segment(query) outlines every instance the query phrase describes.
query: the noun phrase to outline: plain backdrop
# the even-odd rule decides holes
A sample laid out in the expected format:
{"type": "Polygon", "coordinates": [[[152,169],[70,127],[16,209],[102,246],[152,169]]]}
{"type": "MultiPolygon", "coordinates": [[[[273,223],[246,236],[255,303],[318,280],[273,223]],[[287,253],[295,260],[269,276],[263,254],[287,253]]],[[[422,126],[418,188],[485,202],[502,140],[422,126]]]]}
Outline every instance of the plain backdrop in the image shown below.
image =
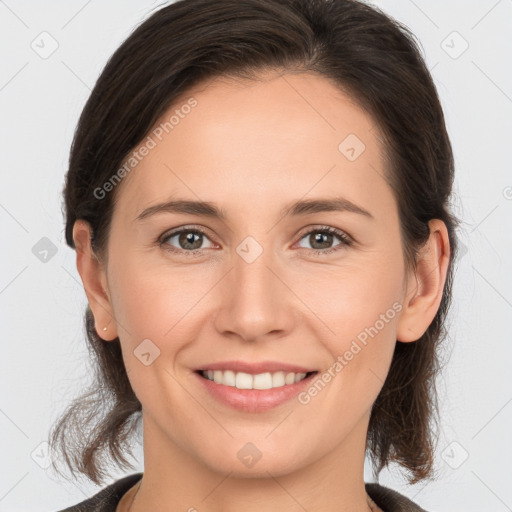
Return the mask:
{"type": "MultiPolygon", "coordinates": [[[[89,382],[90,368],[83,327],[86,298],[75,264],[75,253],[64,243],[61,195],[72,136],[82,108],[108,58],[135,27],[163,4],[146,0],[39,1],[0,1],[0,128],[1,159],[0,216],[3,249],[1,253],[0,298],[2,335],[0,423],[2,476],[0,483],[0,511],[56,511],[92,496],[100,489],[87,481],[66,481],[49,471],[46,441],[50,426],[73,397],[89,382]]],[[[512,176],[510,158],[512,127],[512,0],[487,0],[473,1],[381,0],[373,3],[406,25],[418,36],[442,101],[456,160],[456,180],[453,210],[463,221],[460,237],[462,253],[457,263],[449,333],[444,354],[449,361],[438,383],[441,400],[441,436],[436,455],[439,480],[409,487],[394,465],[381,473],[379,481],[410,497],[430,512],[512,511],[511,435],[512,417],[512,339],[508,322],[512,315],[512,176]]],[[[137,443],[135,469],[126,473],[112,471],[112,480],[143,469],[142,453],[137,443]]],[[[365,480],[372,479],[367,463],[365,480]]]]}

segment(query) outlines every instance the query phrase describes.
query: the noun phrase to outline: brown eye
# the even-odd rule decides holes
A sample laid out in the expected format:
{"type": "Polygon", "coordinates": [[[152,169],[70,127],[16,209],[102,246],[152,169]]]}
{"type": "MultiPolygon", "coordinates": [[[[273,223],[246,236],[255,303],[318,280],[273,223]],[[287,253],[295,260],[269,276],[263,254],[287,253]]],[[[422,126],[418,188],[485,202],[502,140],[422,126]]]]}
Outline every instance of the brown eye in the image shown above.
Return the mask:
{"type": "Polygon", "coordinates": [[[176,230],[164,236],[160,241],[160,245],[165,247],[165,249],[174,252],[189,252],[194,253],[200,251],[205,248],[203,245],[205,239],[209,239],[205,233],[201,230],[196,228],[181,228],[183,229],[176,230]]]}
{"type": "Polygon", "coordinates": [[[311,230],[305,233],[301,238],[301,240],[306,239],[312,248],[304,247],[320,254],[325,254],[342,249],[345,246],[349,246],[352,244],[352,240],[344,233],[336,228],[328,227],[324,227],[311,230]],[[332,248],[332,245],[336,238],[341,241],[332,248]]]}

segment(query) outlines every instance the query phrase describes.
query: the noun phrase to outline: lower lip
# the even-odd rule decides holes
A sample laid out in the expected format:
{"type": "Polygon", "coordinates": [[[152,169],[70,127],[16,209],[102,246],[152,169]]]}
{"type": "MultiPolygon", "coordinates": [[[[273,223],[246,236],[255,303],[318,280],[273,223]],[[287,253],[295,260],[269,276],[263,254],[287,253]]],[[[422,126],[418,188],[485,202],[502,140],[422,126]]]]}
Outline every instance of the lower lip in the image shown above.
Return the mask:
{"type": "Polygon", "coordinates": [[[193,372],[208,392],[221,402],[237,409],[248,412],[263,412],[278,406],[297,396],[305,387],[309,386],[311,382],[317,374],[317,372],[310,375],[298,382],[280,387],[263,390],[243,389],[216,383],[202,376],[197,372],[193,372]]]}

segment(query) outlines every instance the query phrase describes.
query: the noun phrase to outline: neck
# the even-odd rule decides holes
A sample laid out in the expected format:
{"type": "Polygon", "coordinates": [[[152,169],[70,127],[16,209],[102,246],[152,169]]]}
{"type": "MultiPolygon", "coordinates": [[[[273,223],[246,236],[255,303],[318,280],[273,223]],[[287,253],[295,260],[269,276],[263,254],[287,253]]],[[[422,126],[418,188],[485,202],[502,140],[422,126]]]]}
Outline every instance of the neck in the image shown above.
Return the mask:
{"type": "Polygon", "coordinates": [[[322,456],[305,464],[290,472],[274,453],[265,459],[264,455],[250,471],[240,471],[239,463],[220,471],[215,467],[209,467],[202,460],[173,443],[169,439],[148,416],[144,416],[144,474],[140,483],[130,490],[131,494],[124,503],[129,503],[133,500],[131,507],[120,509],[128,512],[184,510],[207,512],[234,512],[242,509],[246,512],[255,512],[263,510],[298,511],[319,509],[326,512],[347,512],[355,510],[367,512],[379,510],[366,493],[364,482],[364,459],[366,443],[367,417],[348,434],[339,445],[325,452],[322,456]]]}

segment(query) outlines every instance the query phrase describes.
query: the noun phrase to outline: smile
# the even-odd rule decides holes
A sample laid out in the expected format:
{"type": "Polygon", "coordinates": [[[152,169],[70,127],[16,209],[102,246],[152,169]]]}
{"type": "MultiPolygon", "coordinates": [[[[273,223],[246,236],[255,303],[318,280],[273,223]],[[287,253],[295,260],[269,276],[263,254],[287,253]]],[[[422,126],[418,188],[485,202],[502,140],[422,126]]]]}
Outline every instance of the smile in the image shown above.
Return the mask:
{"type": "Polygon", "coordinates": [[[240,371],[229,370],[210,369],[192,371],[200,388],[217,402],[240,411],[254,413],[261,413],[290,402],[301,392],[310,385],[319,371],[301,372],[291,372],[277,371],[252,374],[240,371]]]}
{"type": "Polygon", "coordinates": [[[268,372],[256,374],[251,374],[243,372],[235,372],[231,370],[204,370],[200,372],[202,376],[216,383],[239,389],[244,389],[263,390],[282,387],[296,383],[301,381],[310,375],[317,372],[300,373],[279,371],[275,372],[268,372]]]}

